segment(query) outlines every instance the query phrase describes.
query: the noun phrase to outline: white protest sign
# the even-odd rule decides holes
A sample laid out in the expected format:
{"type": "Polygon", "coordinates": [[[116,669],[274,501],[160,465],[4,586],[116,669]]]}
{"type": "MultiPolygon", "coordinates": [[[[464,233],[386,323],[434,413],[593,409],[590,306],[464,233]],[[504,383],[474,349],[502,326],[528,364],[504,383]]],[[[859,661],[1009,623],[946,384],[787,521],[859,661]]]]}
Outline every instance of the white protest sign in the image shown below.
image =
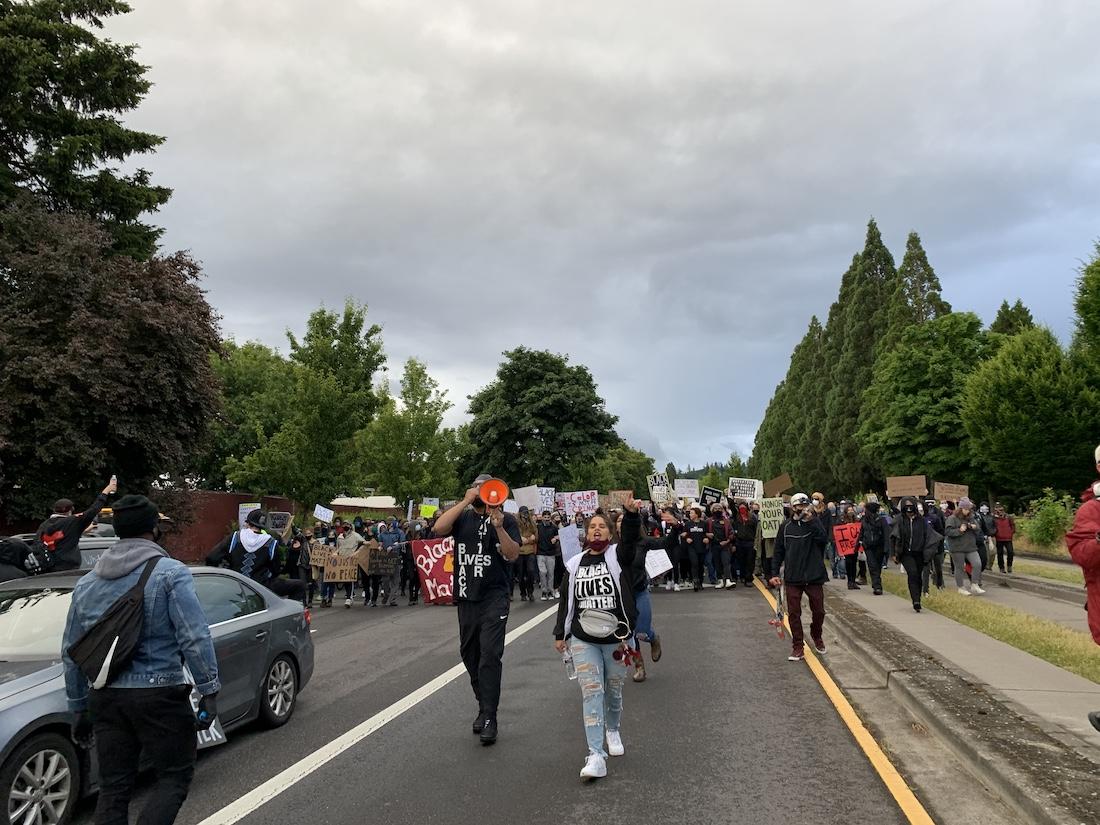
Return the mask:
{"type": "Polygon", "coordinates": [[[530,487],[517,488],[512,491],[515,500],[519,507],[526,507],[533,513],[542,513],[542,503],[538,486],[528,486],[530,487]]]}
{"type": "Polygon", "coordinates": [[[511,514],[518,514],[520,505],[513,499],[506,499],[503,506],[503,512],[511,514]]]}
{"type": "Polygon", "coordinates": [[[782,497],[761,499],[760,521],[762,539],[775,539],[784,517],[783,502],[782,497]]]}
{"type": "Polygon", "coordinates": [[[538,510],[540,513],[547,510],[554,511],[556,504],[556,492],[555,488],[542,487],[538,487],[539,499],[539,505],[538,510]]]}
{"type": "Polygon", "coordinates": [[[433,498],[431,497],[427,497],[422,500],[422,504],[429,506],[433,506],[437,508],[440,506],[440,499],[437,497],[433,498]]]}
{"type": "Polygon", "coordinates": [[[647,482],[650,493],[650,500],[659,503],[669,500],[671,488],[668,477],[666,473],[656,473],[651,475],[647,476],[647,482]]]}
{"type": "Polygon", "coordinates": [[[755,500],[759,500],[763,498],[763,484],[762,480],[755,479],[735,478],[731,477],[729,480],[728,489],[730,497],[736,499],[755,500]]]}
{"type": "Polygon", "coordinates": [[[330,524],[334,517],[334,511],[319,504],[315,506],[313,515],[316,519],[325,523],[330,524]]]}
{"type": "Polygon", "coordinates": [[[257,502],[251,503],[242,503],[238,505],[238,524],[241,529],[245,526],[247,517],[253,510],[261,509],[261,503],[257,502]]]}
{"type": "Polygon", "coordinates": [[[580,529],[574,525],[566,525],[559,528],[558,534],[559,538],[559,546],[561,550],[563,561],[567,561],[571,558],[581,553],[580,533],[580,529]]]}
{"type": "Polygon", "coordinates": [[[697,500],[700,492],[699,481],[695,479],[676,479],[674,486],[676,497],[697,500]]]}
{"type": "Polygon", "coordinates": [[[645,568],[648,576],[653,579],[672,569],[673,565],[666,551],[662,548],[648,552],[645,559],[645,568]]]}
{"type": "MultiPolygon", "coordinates": [[[[216,716],[212,725],[207,730],[196,731],[197,749],[201,750],[226,743],[227,739],[220,717],[216,716]]],[[[193,713],[198,714],[201,695],[195,686],[195,680],[188,666],[184,663],[183,670],[185,680],[192,688],[189,698],[193,713]]]]}
{"type": "Polygon", "coordinates": [[[555,494],[555,508],[564,511],[567,517],[572,518],[577,511],[587,516],[593,514],[599,506],[599,500],[598,491],[591,490],[587,491],[565,492],[555,494]]]}

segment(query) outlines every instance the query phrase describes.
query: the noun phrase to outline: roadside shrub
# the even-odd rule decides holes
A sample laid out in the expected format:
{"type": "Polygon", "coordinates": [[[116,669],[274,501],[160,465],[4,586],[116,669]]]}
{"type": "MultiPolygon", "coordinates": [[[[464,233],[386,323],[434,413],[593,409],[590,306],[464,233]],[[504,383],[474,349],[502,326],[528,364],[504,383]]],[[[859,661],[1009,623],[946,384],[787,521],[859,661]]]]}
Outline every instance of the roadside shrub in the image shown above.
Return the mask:
{"type": "Polygon", "coordinates": [[[1020,530],[1031,543],[1040,547],[1049,548],[1059,545],[1072,525],[1075,512],[1075,501],[1068,495],[1057,496],[1052,488],[1044,488],[1043,495],[1032,502],[1027,519],[1020,522],[1020,530]]]}

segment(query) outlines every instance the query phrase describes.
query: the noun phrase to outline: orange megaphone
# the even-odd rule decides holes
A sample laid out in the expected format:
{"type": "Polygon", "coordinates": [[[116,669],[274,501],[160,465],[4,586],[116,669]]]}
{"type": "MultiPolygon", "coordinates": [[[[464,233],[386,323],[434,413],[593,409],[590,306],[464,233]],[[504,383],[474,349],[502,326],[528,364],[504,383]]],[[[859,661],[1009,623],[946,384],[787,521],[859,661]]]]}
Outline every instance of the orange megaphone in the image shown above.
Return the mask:
{"type": "Polygon", "coordinates": [[[508,497],[510,492],[507,484],[500,479],[490,478],[482,483],[479,488],[478,495],[481,500],[491,507],[500,507],[508,497]]]}

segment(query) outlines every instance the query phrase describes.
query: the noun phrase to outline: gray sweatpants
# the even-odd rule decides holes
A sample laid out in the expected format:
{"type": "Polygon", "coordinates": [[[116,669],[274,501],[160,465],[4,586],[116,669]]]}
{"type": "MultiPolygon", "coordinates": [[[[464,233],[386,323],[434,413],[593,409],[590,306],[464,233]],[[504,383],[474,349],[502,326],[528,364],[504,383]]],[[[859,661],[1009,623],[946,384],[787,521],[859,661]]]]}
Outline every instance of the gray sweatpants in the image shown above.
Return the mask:
{"type": "Polygon", "coordinates": [[[971,579],[974,584],[980,587],[982,578],[982,565],[979,553],[975,550],[965,552],[952,552],[951,554],[956,582],[958,588],[963,588],[966,581],[965,562],[969,562],[972,568],[971,579]]]}
{"type": "Polygon", "coordinates": [[[540,590],[552,593],[554,589],[553,585],[556,560],[556,556],[548,555],[537,555],[537,563],[540,585],[540,590]]]}

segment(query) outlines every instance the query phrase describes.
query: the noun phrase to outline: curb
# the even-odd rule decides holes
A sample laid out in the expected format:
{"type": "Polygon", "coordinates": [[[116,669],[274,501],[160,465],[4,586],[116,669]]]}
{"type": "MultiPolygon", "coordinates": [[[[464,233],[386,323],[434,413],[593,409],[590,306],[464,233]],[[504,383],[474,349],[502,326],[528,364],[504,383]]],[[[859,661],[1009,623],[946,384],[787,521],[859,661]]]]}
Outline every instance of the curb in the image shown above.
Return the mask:
{"type": "Polygon", "coordinates": [[[996,582],[999,586],[1030,593],[1046,598],[1080,606],[1084,604],[1086,596],[1084,585],[1063,584],[1054,582],[1050,582],[1030,576],[1010,575],[986,570],[981,572],[983,581],[996,582]]]}
{"type": "MultiPolygon", "coordinates": [[[[982,685],[965,677],[939,661],[933,651],[877,619],[857,606],[845,601],[843,610],[836,610],[843,597],[833,596],[828,598],[832,625],[846,646],[869,671],[883,679],[888,690],[909,713],[937,735],[974,777],[995,792],[1027,822],[1049,825],[1071,825],[1100,821],[1100,801],[1090,789],[1095,782],[1095,765],[1065,743],[1041,730],[1038,725],[989,693],[982,685]],[[1032,766],[1045,771],[1043,783],[1005,758],[1014,753],[1011,743],[997,742],[1003,752],[998,752],[993,740],[983,738],[980,731],[972,735],[965,731],[965,720],[946,705],[942,697],[956,690],[994,710],[997,717],[1009,717],[1018,722],[1026,743],[1044,754],[1042,764],[1032,766]],[[915,677],[903,661],[892,667],[882,652],[871,647],[846,613],[852,613],[866,629],[870,623],[894,638],[895,651],[910,658],[915,669],[927,668],[926,679],[915,677]],[[1062,804],[1056,791],[1061,789],[1064,796],[1088,808],[1085,819],[1062,804]],[[924,686],[923,681],[933,681],[935,689],[924,686]]],[[[994,718],[986,709],[976,712],[994,718]]]]}

